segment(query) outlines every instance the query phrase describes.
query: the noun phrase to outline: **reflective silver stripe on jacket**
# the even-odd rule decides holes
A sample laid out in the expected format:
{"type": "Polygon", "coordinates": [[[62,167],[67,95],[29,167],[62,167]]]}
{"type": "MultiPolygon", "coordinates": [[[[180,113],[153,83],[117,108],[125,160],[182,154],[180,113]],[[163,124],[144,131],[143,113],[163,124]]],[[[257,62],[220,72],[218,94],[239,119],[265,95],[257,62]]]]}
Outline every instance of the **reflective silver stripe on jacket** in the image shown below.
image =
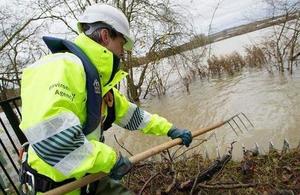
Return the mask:
{"type": "Polygon", "coordinates": [[[151,114],[138,107],[134,104],[130,103],[128,110],[126,114],[121,120],[118,124],[117,122],[118,125],[129,130],[140,130],[146,127],[146,125],[150,122],[151,114]]]}
{"type": "Polygon", "coordinates": [[[32,137],[28,137],[29,141],[37,155],[47,163],[54,167],[65,175],[67,175],[73,170],[80,165],[85,158],[92,152],[92,145],[88,142],[83,133],[81,125],[79,124],[79,120],[74,114],[70,113],[64,113],[60,115],[50,119],[44,122],[39,124],[33,128],[31,128],[26,131],[26,136],[35,135],[32,137]]]}
{"type": "Polygon", "coordinates": [[[56,53],[49,56],[43,58],[28,66],[29,67],[34,67],[41,66],[45,65],[49,63],[52,63],[58,60],[66,60],[74,62],[74,63],[82,66],[82,63],[79,57],[78,58],[75,54],[69,53],[56,53]]]}
{"type": "Polygon", "coordinates": [[[49,164],[53,166],[56,164],[63,158],[69,154],[76,149],[80,147],[84,144],[84,136],[81,132],[80,130],[81,126],[74,126],[59,133],[42,141],[36,143],[32,145],[33,148],[37,154],[49,164]]]}
{"type": "Polygon", "coordinates": [[[65,175],[69,175],[71,171],[72,171],[81,164],[83,160],[87,158],[88,156],[92,154],[93,147],[92,144],[85,139],[84,142],[84,144],[76,149],[72,152],[63,158],[60,162],[55,165],[55,168],[61,172],[65,175]]]}
{"type": "Polygon", "coordinates": [[[25,130],[24,133],[26,136],[30,144],[34,144],[41,141],[46,139],[66,129],[68,129],[74,126],[80,125],[80,122],[77,116],[70,112],[66,112],[54,117],[40,123],[35,126],[25,130]]]}

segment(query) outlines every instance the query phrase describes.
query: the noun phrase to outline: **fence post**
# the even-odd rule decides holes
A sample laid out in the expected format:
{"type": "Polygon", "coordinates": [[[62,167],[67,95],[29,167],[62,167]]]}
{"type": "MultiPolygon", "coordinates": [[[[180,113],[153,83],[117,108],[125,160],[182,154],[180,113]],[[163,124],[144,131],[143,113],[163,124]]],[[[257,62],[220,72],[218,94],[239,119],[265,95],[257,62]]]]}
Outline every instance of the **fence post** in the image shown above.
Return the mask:
{"type": "Polygon", "coordinates": [[[8,101],[1,102],[1,106],[9,122],[17,136],[19,141],[20,141],[21,145],[28,141],[24,134],[19,127],[20,122],[16,114],[13,110],[10,104],[10,100],[6,100],[8,101]]]}

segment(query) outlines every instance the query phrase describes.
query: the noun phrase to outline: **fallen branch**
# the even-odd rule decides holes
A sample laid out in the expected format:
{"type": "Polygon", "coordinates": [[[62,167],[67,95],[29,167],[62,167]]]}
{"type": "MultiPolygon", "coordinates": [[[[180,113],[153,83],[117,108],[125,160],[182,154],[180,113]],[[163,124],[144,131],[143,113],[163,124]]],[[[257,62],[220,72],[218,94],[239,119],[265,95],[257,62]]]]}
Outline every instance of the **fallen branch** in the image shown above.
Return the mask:
{"type": "Polygon", "coordinates": [[[194,191],[196,186],[197,186],[199,175],[200,177],[201,171],[199,171],[194,181],[191,189],[190,194],[193,194],[194,191]]]}
{"type": "Polygon", "coordinates": [[[118,140],[115,134],[114,133],[114,138],[117,144],[126,151],[129,155],[133,156],[133,155],[129,150],[124,147],[124,145],[121,145],[118,140]]]}
{"type": "Polygon", "coordinates": [[[164,192],[165,194],[169,194],[170,193],[173,188],[174,190],[174,187],[176,187],[177,174],[176,176],[177,172],[176,174],[175,172],[174,177],[171,184],[168,186],[164,192]]]}
{"type": "Polygon", "coordinates": [[[223,155],[222,158],[219,158],[212,163],[209,167],[204,170],[200,171],[199,172],[195,178],[182,183],[182,184],[179,185],[178,190],[182,191],[186,191],[190,189],[191,189],[191,195],[197,185],[196,184],[211,180],[214,176],[216,174],[220,173],[228,162],[231,160],[232,156],[233,144],[236,142],[232,142],[231,144],[231,148],[228,152],[228,154],[223,155]]]}
{"type": "Polygon", "coordinates": [[[251,183],[246,184],[240,183],[236,184],[224,184],[214,185],[202,184],[198,184],[197,187],[209,189],[235,189],[242,188],[257,187],[259,185],[267,185],[267,184],[251,183]]]}
{"type": "Polygon", "coordinates": [[[175,153],[179,150],[176,150],[172,156],[174,159],[175,160],[181,156],[188,151],[193,149],[201,145],[208,140],[206,139],[203,140],[199,143],[196,145],[192,147],[190,147],[177,156],[174,157],[175,153]]]}
{"type": "Polygon", "coordinates": [[[160,174],[158,173],[157,173],[153,175],[146,181],[141,189],[138,194],[141,195],[142,195],[143,192],[149,183],[151,181],[158,175],[160,174]]]}

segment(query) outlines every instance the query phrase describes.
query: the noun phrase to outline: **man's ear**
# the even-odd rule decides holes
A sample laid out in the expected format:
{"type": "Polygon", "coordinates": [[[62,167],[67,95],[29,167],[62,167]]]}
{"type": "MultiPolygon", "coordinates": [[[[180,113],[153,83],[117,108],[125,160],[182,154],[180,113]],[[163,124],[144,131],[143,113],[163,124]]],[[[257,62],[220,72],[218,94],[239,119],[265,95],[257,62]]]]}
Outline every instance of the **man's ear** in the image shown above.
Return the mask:
{"type": "Polygon", "coordinates": [[[102,42],[103,42],[104,46],[108,45],[110,39],[108,30],[106,29],[101,29],[100,34],[102,42]]]}

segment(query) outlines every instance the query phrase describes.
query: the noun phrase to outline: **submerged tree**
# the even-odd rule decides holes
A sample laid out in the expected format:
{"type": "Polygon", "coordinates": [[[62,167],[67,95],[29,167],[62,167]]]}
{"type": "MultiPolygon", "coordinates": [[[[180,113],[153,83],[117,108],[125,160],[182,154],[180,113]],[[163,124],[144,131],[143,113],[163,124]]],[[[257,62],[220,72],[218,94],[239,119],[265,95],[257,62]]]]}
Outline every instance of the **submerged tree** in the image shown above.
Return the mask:
{"type": "MultiPolygon", "coordinates": [[[[163,82],[164,79],[158,74],[160,68],[155,68],[160,58],[155,58],[150,62],[144,64],[138,68],[134,68],[134,62],[132,59],[132,55],[139,56],[144,54],[150,56],[158,51],[176,46],[183,43],[188,40],[191,35],[191,26],[189,26],[188,18],[187,18],[179,12],[180,6],[175,4],[168,0],[151,1],[139,0],[121,0],[117,1],[111,1],[116,5],[122,9],[127,16],[133,31],[135,39],[135,50],[131,53],[127,54],[123,68],[130,74],[127,78],[127,93],[129,98],[133,101],[138,101],[142,92],[142,86],[145,82],[145,79],[148,78],[148,84],[147,89],[154,88],[159,95],[165,93],[165,85],[163,82]]],[[[173,55],[177,53],[171,50],[170,51],[173,55]]],[[[145,92],[144,97],[148,94],[145,92]]]]}
{"type": "Polygon", "coordinates": [[[287,21],[279,25],[273,27],[273,32],[264,44],[264,49],[267,56],[270,61],[274,63],[272,64],[277,67],[279,71],[284,72],[286,68],[292,75],[293,71],[293,66],[295,65],[296,59],[300,50],[299,34],[300,30],[300,2],[296,0],[265,0],[268,6],[268,12],[269,16],[274,17],[281,15],[285,15],[286,20],[287,21]],[[292,16],[294,19],[289,21],[292,16]]]}

